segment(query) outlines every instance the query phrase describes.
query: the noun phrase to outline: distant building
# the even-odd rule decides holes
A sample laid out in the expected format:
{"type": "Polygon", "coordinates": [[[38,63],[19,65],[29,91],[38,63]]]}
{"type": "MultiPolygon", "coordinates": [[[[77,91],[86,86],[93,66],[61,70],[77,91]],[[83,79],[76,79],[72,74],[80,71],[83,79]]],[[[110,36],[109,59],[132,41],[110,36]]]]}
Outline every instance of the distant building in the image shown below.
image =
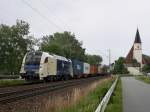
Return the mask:
{"type": "Polygon", "coordinates": [[[142,44],[139,32],[138,28],[137,30],[134,43],[129,52],[125,59],[125,63],[128,65],[134,64],[133,63],[133,61],[136,60],[140,65],[141,68],[144,64],[150,64],[150,57],[144,54],[142,54],[142,44]]]}
{"type": "Polygon", "coordinates": [[[136,34],[135,39],[135,40],[130,50],[125,59],[125,64],[130,70],[131,66],[133,70],[133,67],[139,70],[140,70],[141,66],[142,67],[146,64],[150,64],[150,57],[142,53],[142,44],[141,39],[138,28],[136,34]]]}

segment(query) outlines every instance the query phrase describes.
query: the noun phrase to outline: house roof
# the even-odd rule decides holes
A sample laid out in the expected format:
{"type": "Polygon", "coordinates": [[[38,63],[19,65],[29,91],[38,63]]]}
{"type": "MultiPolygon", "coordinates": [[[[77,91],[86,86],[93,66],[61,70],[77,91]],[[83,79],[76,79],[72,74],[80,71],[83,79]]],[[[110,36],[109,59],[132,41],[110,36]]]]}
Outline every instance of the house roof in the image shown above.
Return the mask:
{"type": "Polygon", "coordinates": [[[141,40],[138,28],[137,30],[134,43],[141,43],[141,40]]]}

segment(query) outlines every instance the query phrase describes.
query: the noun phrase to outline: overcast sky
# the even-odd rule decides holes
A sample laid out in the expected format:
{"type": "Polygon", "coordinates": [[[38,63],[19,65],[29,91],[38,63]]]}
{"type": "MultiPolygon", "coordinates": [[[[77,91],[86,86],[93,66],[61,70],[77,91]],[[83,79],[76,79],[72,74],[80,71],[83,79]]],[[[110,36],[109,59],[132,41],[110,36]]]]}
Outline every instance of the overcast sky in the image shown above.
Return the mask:
{"type": "Polygon", "coordinates": [[[112,62],[120,56],[126,56],[133,43],[137,27],[138,26],[141,37],[143,44],[143,53],[150,55],[150,44],[149,46],[150,40],[150,0],[0,0],[0,23],[11,25],[15,24],[16,19],[21,19],[27,21],[30,25],[30,33],[34,35],[38,38],[42,38],[42,35],[51,34],[55,32],[69,31],[73,32],[80,41],[83,41],[83,47],[86,48],[86,52],[91,54],[95,54],[102,55],[104,60],[104,63],[108,64],[108,49],[111,49],[112,62]]]}

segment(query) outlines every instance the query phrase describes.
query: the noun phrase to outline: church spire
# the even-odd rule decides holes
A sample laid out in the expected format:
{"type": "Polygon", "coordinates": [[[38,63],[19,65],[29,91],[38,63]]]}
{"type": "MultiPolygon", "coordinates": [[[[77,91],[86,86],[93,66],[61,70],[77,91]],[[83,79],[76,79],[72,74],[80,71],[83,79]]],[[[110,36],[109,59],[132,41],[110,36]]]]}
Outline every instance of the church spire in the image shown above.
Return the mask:
{"type": "Polygon", "coordinates": [[[134,43],[141,43],[141,40],[138,28],[137,29],[137,30],[134,43]]]}

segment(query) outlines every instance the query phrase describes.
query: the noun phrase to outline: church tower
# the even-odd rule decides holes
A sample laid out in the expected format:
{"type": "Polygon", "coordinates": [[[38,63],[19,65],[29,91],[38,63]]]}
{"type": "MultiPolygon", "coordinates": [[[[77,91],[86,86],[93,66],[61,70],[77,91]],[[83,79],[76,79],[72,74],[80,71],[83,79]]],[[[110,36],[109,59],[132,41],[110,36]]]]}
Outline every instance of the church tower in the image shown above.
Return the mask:
{"type": "Polygon", "coordinates": [[[142,64],[142,44],[139,32],[138,28],[137,30],[134,43],[133,48],[133,59],[136,59],[138,63],[142,64]]]}

